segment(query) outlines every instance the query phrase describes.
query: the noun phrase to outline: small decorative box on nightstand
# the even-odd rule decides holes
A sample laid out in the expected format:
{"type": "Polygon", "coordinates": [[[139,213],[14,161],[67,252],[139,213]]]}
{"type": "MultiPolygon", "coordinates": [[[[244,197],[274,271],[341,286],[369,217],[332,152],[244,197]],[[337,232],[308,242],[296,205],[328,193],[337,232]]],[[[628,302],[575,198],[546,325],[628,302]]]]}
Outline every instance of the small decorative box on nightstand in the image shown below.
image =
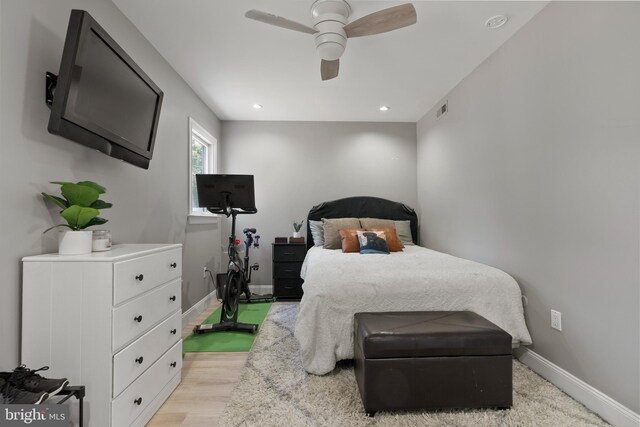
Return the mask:
{"type": "Polygon", "coordinates": [[[297,300],[301,298],[303,293],[302,288],[303,281],[300,277],[300,272],[306,253],[306,245],[303,243],[287,243],[283,244],[275,243],[272,246],[273,276],[273,296],[280,300],[287,299],[297,300]]]}

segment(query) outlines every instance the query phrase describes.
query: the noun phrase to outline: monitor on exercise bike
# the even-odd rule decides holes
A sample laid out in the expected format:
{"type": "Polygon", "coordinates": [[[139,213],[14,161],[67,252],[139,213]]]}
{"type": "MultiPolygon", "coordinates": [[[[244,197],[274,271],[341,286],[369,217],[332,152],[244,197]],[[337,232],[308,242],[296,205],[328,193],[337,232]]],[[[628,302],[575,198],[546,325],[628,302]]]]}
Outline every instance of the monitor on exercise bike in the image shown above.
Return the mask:
{"type": "Polygon", "coordinates": [[[238,213],[256,213],[254,189],[254,179],[253,175],[200,174],[196,174],[196,181],[198,204],[199,207],[207,208],[211,213],[222,213],[230,217],[232,208],[238,213]]]}

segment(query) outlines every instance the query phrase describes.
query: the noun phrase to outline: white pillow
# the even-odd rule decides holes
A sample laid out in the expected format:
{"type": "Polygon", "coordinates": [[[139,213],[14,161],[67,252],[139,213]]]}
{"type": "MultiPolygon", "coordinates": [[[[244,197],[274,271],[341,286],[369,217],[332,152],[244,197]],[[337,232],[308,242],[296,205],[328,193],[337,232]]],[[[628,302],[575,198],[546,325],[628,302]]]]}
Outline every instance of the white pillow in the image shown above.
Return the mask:
{"type": "Polygon", "coordinates": [[[403,245],[414,245],[412,237],[412,233],[409,219],[402,221],[394,221],[397,235],[399,239],[403,245]]]}
{"type": "Polygon", "coordinates": [[[324,246],[324,230],[322,221],[309,220],[310,229],[314,243],[314,246],[324,246]]]}

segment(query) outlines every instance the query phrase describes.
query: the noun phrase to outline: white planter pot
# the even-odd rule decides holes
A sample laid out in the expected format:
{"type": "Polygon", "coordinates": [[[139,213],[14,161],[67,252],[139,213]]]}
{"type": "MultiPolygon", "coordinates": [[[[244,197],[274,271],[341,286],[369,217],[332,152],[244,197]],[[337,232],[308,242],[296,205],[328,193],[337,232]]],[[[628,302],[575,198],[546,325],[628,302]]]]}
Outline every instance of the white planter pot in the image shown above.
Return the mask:
{"type": "Polygon", "coordinates": [[[293,233],[293,237],[296,238],[302,237],[301,236],[301,232],[297,231],[299,232],[294,231],[293,233]]]}
{"type": "Polygon", "coordinates": [[[60,230],[58,237],[58,251],[59,255],[77,255],[90,254],[92,251],[92,230],[86,230],[74,231],[68,230],[60,230]]]}

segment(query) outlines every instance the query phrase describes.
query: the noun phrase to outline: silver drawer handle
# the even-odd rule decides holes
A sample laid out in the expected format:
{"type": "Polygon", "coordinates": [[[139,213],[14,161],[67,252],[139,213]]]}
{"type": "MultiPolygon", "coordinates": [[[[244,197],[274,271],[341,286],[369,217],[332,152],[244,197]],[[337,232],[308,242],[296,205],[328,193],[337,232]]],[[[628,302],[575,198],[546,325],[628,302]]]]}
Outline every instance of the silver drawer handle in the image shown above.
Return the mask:
{"type": "Polygon", "coordinates": [[[283,255],[295,255],[295,253],[291,252],[284,252],[283,255]]]}
{"type": "Polygon", "coordinates": [[[135,361],[136,363],[141,364],[142,364],[144,359],[143,356],[141,356],[135,359],[135,361]]]}
{"type": "Polygon", "coordinates": [[[288,272],[292,273],[296,271],[296,270],[285,269],[284,272],[288,272]]]}
{"type": "Polygon", "coordinates": [[[141,282],[142,282],[144,278],[143,274],[138,274],[140,275],[135,276],[135,280],[141,282]]]}

